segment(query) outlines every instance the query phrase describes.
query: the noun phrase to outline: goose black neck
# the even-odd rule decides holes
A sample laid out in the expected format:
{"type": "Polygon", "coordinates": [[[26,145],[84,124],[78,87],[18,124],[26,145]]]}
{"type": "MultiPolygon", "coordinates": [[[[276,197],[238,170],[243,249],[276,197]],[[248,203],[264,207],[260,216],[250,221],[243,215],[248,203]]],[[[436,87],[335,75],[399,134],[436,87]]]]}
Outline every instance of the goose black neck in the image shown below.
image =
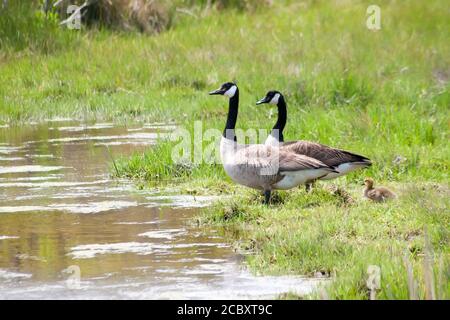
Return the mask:
{"type": "Polygon", "coordinates": [[[239,98],[239,91],[237,88],[234,96],[229,99],[229,107],[227,120],[225,128],[223,132],[223,137],[236,141],[236,136],[234,131],[237,119],[238,114],[239,98]]]}
{"type": "Polygon", "coordinates": [[[283,131],[285,127],[287,120],[287,110],[286,103],[283,96],[280,96],[279,100],[277,104],[278,110],[278,116],[277,121],[272,130],[272,136],[277,137],[278,135],[278,141],[280,142],[284,142],[283,131]]]}

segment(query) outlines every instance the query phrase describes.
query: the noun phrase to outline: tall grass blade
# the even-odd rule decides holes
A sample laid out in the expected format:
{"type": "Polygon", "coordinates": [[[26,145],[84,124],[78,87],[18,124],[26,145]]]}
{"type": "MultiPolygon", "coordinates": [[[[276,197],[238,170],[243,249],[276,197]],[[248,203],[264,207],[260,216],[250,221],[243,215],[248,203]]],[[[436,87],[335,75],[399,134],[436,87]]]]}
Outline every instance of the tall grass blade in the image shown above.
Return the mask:
{"type": "Polygon", "coordinates": [[[427,229],[426,228],[424,233],[425,237],[425,255],[423,263],[424,280],[425,286],[425,298],[428,300],[436,300],[433,269],[433,255],[432,248],[429,237],[427,229]]]}
{"type": "Polygon", "coordinates": [[[405,254],[404,259],[404,263],[406,268],[407,274],[407,281],[408,285],[409,299],[412,300],[417,300],[419,299],[417,293],[417,284],[414,278],[413,269],[412,264],[411,264],[407,254],[405,254]]]}

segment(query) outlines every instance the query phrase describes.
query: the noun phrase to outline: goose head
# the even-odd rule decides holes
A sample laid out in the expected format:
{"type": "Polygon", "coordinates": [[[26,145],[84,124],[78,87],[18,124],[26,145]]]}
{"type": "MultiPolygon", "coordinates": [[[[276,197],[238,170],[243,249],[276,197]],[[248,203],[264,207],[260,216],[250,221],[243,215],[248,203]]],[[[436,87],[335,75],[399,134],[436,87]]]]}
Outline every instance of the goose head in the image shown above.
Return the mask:
{"type": "Polygon", "coordinates": [[[227,82],[223,84],[216,90],[209,92],[210,95],[223,95],[228,97],[231,98],[236,94],[237,89],[238,89],[236,84],[232,82],[227,82]]]}
{"type": "Polygon", "coordinates": [[[372,189],[373,187],[374,182],[373,179],[369,178],[365,178],[364,183],[364,184],[368,189],[372,189]]]}
{"type": "Polygon", "coordinates": [[[278,91],[274,90],[267,92],[266,96],[255,103],[258,105],[263,104],[272,104],[277,105],[280,100],[280,98],[282,99],[284,98],[282,94],[278,91]]]}

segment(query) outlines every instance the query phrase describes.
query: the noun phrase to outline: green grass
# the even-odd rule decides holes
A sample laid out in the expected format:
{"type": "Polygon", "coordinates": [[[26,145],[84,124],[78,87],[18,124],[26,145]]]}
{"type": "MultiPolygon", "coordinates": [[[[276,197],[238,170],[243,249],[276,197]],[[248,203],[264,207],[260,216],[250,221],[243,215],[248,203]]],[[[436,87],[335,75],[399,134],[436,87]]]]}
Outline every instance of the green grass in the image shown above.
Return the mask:
{"type": "Polygon", "coordinates": [[[25,1],[8,1],[7,6],[0,5],[0,63],[5,59],[15,55],[19,56],[36,53],[44,55],[72,48],[76,43],[76,33],[65,32],[58,24],[59,22],[58,15],[55,11],[51,10],[46,14],[41,10],[42,6],[39,6],[38,1],[27,0],[25,1]]]}
{"type": "Polygon", "coordinates": [[[277,202],[269,207],[263,206],[257,193],[235,185],[225,175],[220,165],[173,163],[171,155],[174,142],[162,141],[155,149],[116,162],[118,174],[136,180],[143,186],[157,184],[176,186],[189,193],[222,193],[234,196],[201,213],[199,223],[226,225],[227,235],[240,247],[255,252],[248,259],[253,271],[264,273],[287,273],[313,275],[320,272],[335,279],[326,291],[329,298],[367,298],[366,273],[368,265],[379,265],[383,271],[379,298],[408,298],[405,258],[412,264],[420,298],[425,298],[424,257],[424,237],[427,228],[432,248],[437,297],[449,299],[449,204],[448,177],[450,148],[448,144],[450,111],[450,49],[446,1],[437,0],[429,2],[411,1],[407,4],[380,0],[382,29],[376,33],[365,28],[367,1],[343,2],[315,1],[292,2],[288,1],[247,13],[233,10],[215,11],[198,18],[183,15],[173,28],[156,36],[100,30],[83,31],[57,30],[61,37],[72,37],[75,42],[66,49],[21,51],[4,53],[0,65],[0,122],[17,123],[60,116],[91,120],[175,122],[192,133],[194,120],[202,120],[203,129],[223,129],[226,115],[226,100],[206,94],[228,80],[237,80],[241,94],[238,128],[270,128],[275,120],[269,107],[254,105],[269,89],[278,89],[287,96],[289,117],[285,139],[307,139],[360,153],[372,159],[374,164],[369,170],[354,173],[334,181],[355,200],[349,203],[341,196],[331,193],[320,185],[310,196],[299,190],[279,193],[277,202]],[[392,187],[401,195],[398,201],[380,205],[361,201],[362,181],[365,175],[374,177],[375,181],[392,187]]]}
{"type": "MultiPolygon", "coordinates": [[[[172,119],[191,121],[200,117],[217,120],[224,109],[222,101],[208,97],[205,93],[222,82],[234,79],[240,83],[243,106],[239,121],[240,127],[251,127],[267,122],[268,108],[262,113],[253,103],[270,88],[277,88],[285,93],[290,104],[291,123],[288,134],[296,137],[303,130],[334,143],[339,139],[309,125],[307,131],[304,125],[308,119],[304,113],[319,112],[318,118],[337,116],[341,113],[362,112],[372,107],[374,126],[380,120],[387,125],[392,124],[383,120],[385,111],[400,112],[420,121],[416,125],[438,127],[447,124],[439,114],[447,115],[449,102],[448,82],[442,83],[437,80],[436,73],[448,78],[449,52],[445,29],[447,20],[442,1],[435,1],[426,5],[417,0],[406,6],[383,3],[383,29],[379,32],[370,32],[365,27],[365,4],[349,4],[336,7],[324,1],[316,4],[292,5],[286,8],[279,6],[250,15],[231,12],[213,13],[202,19],[187,17],[179,21],[176,28],[154,37],[137,34],[59,30],[77,38],[77,43],[68,50],[49,55],[33,54],[9,59],[0,64],[1,80],[0,121],[22,121],[60,115],[83,118],[168,120],[172,119]]],[[[431,142],[441,133],[436,129],[428,137],[431,142]]],[[[348,130],[353,125],[346,122],[341,130],[348,130]]],[[[329,120],[328,130],[334,124],[329,120]]],[[[366,124],[361,121],[358,128],[366,124]]]]}
{"type": "Polygon", "coordinates": [[[449,275],[449,231],[450,215],[448,211],[449,203],[449,190],[432,184],[395,184],[394,188],[400,196],[398,201],[384,204],[375,204],[361,199],[361,188],[354,185],[345,185],[349,196],[343,197],[326,189],[317,188],[310,195],[300,191],[283,192],[276,203],[268,207],[261,204],[261,197],[236,195],[237,199],[224,201],[204,211],[199,219],[199,223],[211,223],[233,229],[234,238],[238,247],[256,253],[247,257],[251,268],[260,272],[275,274],[301,274],[313,277],[319,274],[334,279],[326,288],[327,296],[332,299],[368,299],[368,290],[366,286],[368,265],[378,265],[381,269],[381,287],[377,295],[379,299],[409,299],[409,294],[405,258],[413,267],[415,280],[418,284],[418,298],[425,299],[425,287],[423,266],[425,250],[425,229],[431,239],[436,297],[440,299],[450,299],[449,275]]]}

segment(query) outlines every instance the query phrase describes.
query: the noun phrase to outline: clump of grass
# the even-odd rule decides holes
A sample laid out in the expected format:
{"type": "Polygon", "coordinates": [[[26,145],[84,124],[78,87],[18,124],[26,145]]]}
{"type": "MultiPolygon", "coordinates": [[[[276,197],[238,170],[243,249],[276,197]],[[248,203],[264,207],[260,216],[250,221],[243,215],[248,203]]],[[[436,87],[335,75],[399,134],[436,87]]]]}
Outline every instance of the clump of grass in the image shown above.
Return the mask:
{"type": "Polygon", "coordinates": [[[218,224],[225,225],[234,224],[247,221],[252,221],[256,219],[260,213],[250,210],[251,206],[258,205],[263,206],[261,196],[259,198],[253,197],[248,197],[244,198],[241,196],[237,196],[229,201],[224,200],[216,203],[203,212],[201,216],[197,217],[200,224],[218,224]]]}
{"type": "Polygon", "coordinates": [[[173,144],[168,141],[162,141],[149,151],[142,154],[135,154],[129,159],[119,159],[117,162],[117,175],[120,177],[124,177],[139,180],[145,180],[149,181],[173,179],[184,177],[189,177],[195,169],[195,165],[183,162],[177,163],[173,162],[171,152],[173,144]],[[146,167],[142,167],[141,163],[147,163],[146,167]]]}
{"type": "Polygon", "coordinates": [[[105,27],[118,30],[126,30],[130,31],[135,30],[149,34],[158,33],[165,30],[170,27],[178,1],[171,1],[123,0],[115,1],[100,0],[94,1],[85,8],[84,22],[89,26],[96,26],[105,27]]]}
{"type": "Polygon", "coordinates": [[[76,38],[74,34],[69,32],[65,32],[59,26],[59,17],[57,11],[51,10],[45,13],[42,9],[42,5],[38,1],[26,0],[24,1],[8,1],[0,5],[0,50],[2,53],[24,51],[48,54],[64,48],[66,49],[71,48],[76,44],[76,38]]]}
{"type": "Polygon", "coordinates": [[[135,154],[130,158],[124,159],[124,158],[116,160],[116,176],[123,177],[143,181],[155,181],[170,180],[179,182],[197,178],[206,179],[218,179],[224,177],[224,172],[220,165],[211,165],[203,163],[199,164],[195,164],[191,159],[174,160],[173,150],[176,142],[169,140],[162,140],[149,150],[142,154],[135,154]],[[143,168],[143,163],[147,164],[143,168]]]}
{"type": "Polygon", "coordinates": [[[350,75],[346,69],[343,75],[338,78],[333,80],[331,87],[332,93],[330,100],[331,103],[335,105],[357,105],[361,107],[365,107],[370,102],[373,97],[373,93],[368,84],[361,79],[357,79],[357,77],[351,74],[350,75]]]}
{"type": "MultiPolygon", "coordinates": [[[[186,0],[120,0],[116,1],[100,0],[92,1],[83,9],[83,20],[89,26],[99,26],[119,30],[137,30],[144,33],[151,34],[162,32],[172,27],[177,15],[186,15],[192,17],[198,18],[201,13],[206,13],[213,8],[217,10],[234,8],[232,9],[252,11],[263,5],[267,5],[271,3],[252,0],[237,1],[231,0],[186,0]]],[[[61,12],[65,11],[67,3],[62,6],[61,12]]],[[[80,5],[85,1],[76,2],[80,5]]]]}
{"type": "MultiPolygon", "coordinates": [[[[252,243],[250,249],[253,254],[247,257],[250,267],[259,273],[280,274],[288,273],[314,276],[319,273],[332,279],[325,287],[329,299],[369,299],[369,291],[366,283],[368,266],[375,265],[381,267],[381,284],[376,293],[377,299],[408,299],[410,295],[408,287],[409,282],[404,261],[405,251],[414,274],[414,281],[418,283],[416,295],[421,299],[431,296],[431,285],[434,291],[440,290],[439,295],[435,294],[437,299],[448,299],[450,295],[448,266],[450,262],[448,254],[449,232],[443,225],[448,225],[450,217],[447,211],[449,193],[435,192],[435,188],[426,185],[413,187],[397,201],[389,204],[375,204],[362,200],[359,189],[348,189],[345,194],[350,194],[355,203],[341,207],[341,194],[333,194],[326,190],[315,189],[310,195],[298,190],[287,192],[283,205],[264,206],[247,195],[227,200],[203,211],[200,223],[216,224],[239,230],[233,233],[236,243],[252,243]],[[428,228],[429,246],[424,240],[424,228],[428,228]],[[410,197],[407,193],[415,191],[410,197]],[[428,263],[424,270],[423,263],[428,263]]],[[[321,298],[315,295],[309,298],[321,298]]]]}
{"type": "Polygon", "coordinates": [[[328,189],[331,193],[331,194],[335,196],[340,205],[345,206],[350,206],[354,204],[355,204],[355,200],[350,194],[350,193],[340,186],[332,185],[330,189],[329,187],[328,189]]]}
{"type": "Polygon", "coordinates": [[[205,3],[210,6],[214,6],[219,9],[226,8],[231,8],[239,10],[244,10],[253,11],[261,7],[265,6],[269,6],[273,4],[273,0],[204,0],[199,2],[205,3]]]}

